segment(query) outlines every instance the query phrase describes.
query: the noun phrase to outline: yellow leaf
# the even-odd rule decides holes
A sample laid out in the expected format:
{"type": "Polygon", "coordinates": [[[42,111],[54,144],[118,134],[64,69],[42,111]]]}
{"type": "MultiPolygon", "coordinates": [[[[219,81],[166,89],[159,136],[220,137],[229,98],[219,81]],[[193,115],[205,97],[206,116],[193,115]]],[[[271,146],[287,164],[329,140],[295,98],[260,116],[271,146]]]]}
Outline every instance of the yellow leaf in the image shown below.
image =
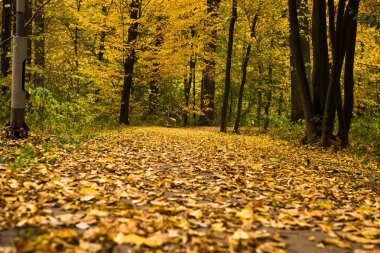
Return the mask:
{"type": "Polygon", "coordinates": [[[61,230],[55,231],[53,232],[53,236],[56,237],[63,239],[65,239],[74,238],[78,236],[77,232],[75,230],[69,229],[63,229],[65,230],[61,230]]]}
{"type": "Polygon", "coordinates": [[[253,216],[253,212],[252,207],[251,205],[247,205],[246,207],[236,214],[237,217],[244,220],[245,219],[251,219],[253,216]]]}
{"type": "Polygon", "coordinates": [[[249,239],[249,237],[248,233],[240,229],[236,230],[238,231],[235,231],[232,237],[234,238],[232,239],[239,240],[249,239]]]}
{"type": "Polygon", "coordinates": [[[203,214],[201,210],[198,209],[198,210],[191,211],[189,214],[191,216],[197,219],[200,219],[201,218],[203,214]]]}
{"type": "Polygon", "coordinates": [[[145,243],[146,242],[146,238],[135,234],[131,234],[125,235],[122,233],[118,233],[114,239],[113,238],[114,242],[115,242],[120,245],[121,244],[130,244],[135,245],[138,247],[145,243]]]}
{"type": "Polygon", "coordinates": [[[223,232],[227,229],[223,226],[225,225],[221,222],[213,224],[212,223],[211,230],[212,230],[216,232],[223,232]]]}
{"type": "Polygon", "coordinates": [[[326,244],[333,245],[339,247],[339,248],[348,249],[352,248],[352,245],[350,243],[344,242],[338,239],[334,238],[326,238],[322,241],[326,244]]]}

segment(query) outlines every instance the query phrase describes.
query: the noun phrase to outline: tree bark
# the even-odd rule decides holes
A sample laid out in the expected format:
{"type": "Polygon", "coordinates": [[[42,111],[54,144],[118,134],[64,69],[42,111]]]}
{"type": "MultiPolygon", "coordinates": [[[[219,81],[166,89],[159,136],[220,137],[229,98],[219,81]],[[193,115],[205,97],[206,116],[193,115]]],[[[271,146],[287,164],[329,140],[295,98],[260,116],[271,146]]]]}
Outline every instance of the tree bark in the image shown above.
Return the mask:
{"type": "Polygon", "coordinates": [[[329,81],[329,64],[328,51],[327,36],[326,13],[326,0],[316,0],[313,2],[312,23],[312,33],[313,55],[313,63],[312,84],[311,82],[312,90],[312,100],[314,113],[315,117],[314,120],[317,125],[317,135],[320,136],[321,132],[321,125],[326,101],[326,97],[327,89],[329,81]]]}
{"type": "MultiPolygon", "coordinates": [[[[240,87],[239,92],[238,102],[237,109],[237,113],[234,127],[234,131],[235,133],[239,133],[239,128],[241,117],[242,104],[244,92],[244,89],[247,77],[247,68],[248,66],[251,49],[252,46],[251,43],[248,43],[245,56],[242,67],[242,78],[240,87]]],[[[255,34],[255,30],[258,18],[258,15],[256,14],[253,19],[251,29],[250,38],[254,38],[255,34]]]]}
{"type": "MultiPolygon", "coordinates": [[[[340,81],[342,66],[344,58],[344,44],[345,46],[344,37],[344,16],[345,0],[339,0],[338,7],[338,11],[336,20],[336,29],[334,32],[334,46],[332,49],[333,60],[332,64],[332,68],[327,91],[326,100],[323,117],[322,128],[322,134],[321,145],[324,147],[328,147],[333,136],[334,124],[334,119],[336,110],[338,110],[338,114],[340,123],[344,122],[344,119],[342,119],[341,106],[341,102],[340,81]]],[[[339,126],[344,128],[344,123],[339,126]]]]}
{"type": "MultiPolygon", "coordinates": [[[[12,1],[10,0],[3,0],[2,9],[2,21],[1,26],[2,24],[1,35],[1,44],[2,42],[1,51],[1,72],[3,77],[7,77],[10,66],[10,59],[9,54],[11,50],[11,43],[12,19],[12,1]]],[[[7,89],[4,86],[2,92],[5,93],[7,89]]]]}
{"type": "Polygon", "coordinates": [[[229,96],[231,81],[231,74],[232,56],[234,37],[234,28],[237,17],[237,0],[232,0],[232,14],[230,22],[229,30],[228,47],[227,53],[226,68],[225,86],[224,90],[224,94],[222,110],[221,122],[220,131],[223,132],[227,132],[227,122],[228,100],[229,96]]]}
{"type": "Polygon", "coordinates": [[[187,74],[185,74],[184,79],[184,88],[185,104],[185,108],[183,114],[184,126],[187,127],[188,125],[188,116],[189,102],[190,94],[191,84],[187,77],[187,74]]]}
{"type": "MultiPolygon", "coordinates": [[[[153,115],[156,113],[158,105],[159,87],[159,74],[158,76],[160,62],[157,59],[158,52],[161,45],[163,41],[162,29],[161,24],[159,24],[156,30],[157,35],[154,43],[153,62],[153,68],[150,82],[149,83],[150,89],[149,98],[149,102],[148,115],[153,115]]],[[[162,17],[158,17],[156,22],[161,22],[163,18],[162,17]]]]}
{"type": "Polygon", "coordinates": [[[302,102],[306,123],[306,136],[304,142],[308,143],[314,141],[316,133],[316,126],[314,120],[313,121],[314,116],[308,81],[305,67],[303,59],[300,37],[298,21],[297,14],[297,5],[296,0],[288,0],[289,8],[289,15],[291,36],[291,43],[290,43],[293,60],[295,67],[296,67],[297,79],[300,86],[302,102]]]}
{"type": "Polygon", "coordinates": [[[131,90],[133,82],[133,75],[134,65],[136,61],[136,52],[133,44],[137,38],[138,34],[138,28],[139,24],[137,20],[138,20],[141,14],[140,12],[141,0],[132,0],[130,7],[130,17],[133,21],[128,30],[127,49],[128,47],[127,55],[124,64],[124,82],[122,92],[122,96],[121,107],[120,112],[119,123],[129,125],[129,110],[131,90]]]}
{"type": "MultiPolygon", "coordinates": [[[[215,108],[214,104],[215,94],[215,80],[216,64],[215,59],[216,53],[216,49],[217,31],[213,30],[211,33],[211,41],[206,46],[206,50],[210,53],[209,59],[205,59],[205,70],[201,73],[203,74],[202,91],[201,107],[203,114],[200,118],[199,124],[202,126],[207,126],[211,125],[214,120],[215,108]]],[[[217,18],[218,14],[217,14],[219,6],[220,0],[207,0],[207,12],[210,17],[210,22],[209,26],[215,23],[215,19],[217,18]]]]}
{"type": "MultiPolygon", "coordinates": [[[[45,39],[44,35],[45,29],[44,8],[42,8],[35,16],[35,36],[36,38],[34,44],[34,62],[37,68],[37,70],[35,73],[34,78],[34,82],[36,86],[44,86],[44,78],[43,71],[45,67],[45,39]]],[[[43,5],[44,1],[45,0],[35,0],[35,5],[36,9],[42,5],[43,5]]]]}
{"type": "MultiPolygon", "coordinates": [[[[102,30],[100,33],[100,43],[99,48],[98,59],[99,61],[103,61],[104,58],[105,46],[106,31],[104,30],[102,30]]],[[[107,8],[104,4],[102,7],[102,12],[103,16],[107,16],[108,12],[107,8]]],[[[102,28],[104,29],[106,28],[102,28]]]]}
{"type": "Polygon", "coordinates": [[[269,125],[270,109],[272,97],[272,90],[269,90],[267,93],[266,97],[267,101],[266,105],[264,109],[265,116],[263,128],[265,132],[268,130],[269,125]]]}
{"type": "MultiPolygon", "coordinates": [[[[311,34],[309,22],[309,13],[307,0],[297,0],[297,7],[299,8],[298,17],[299,24],[300,28],[300,38],[302,53],[304,60],[307,76],[309,84],[311,79],[311,72],[310,41],[311,34]]],[[[300,90],[299,85],[296,78],[296,70],[294,65],[292,59],[290,59],[291,71],[291,119],[294,123],[301,119],[304,119],[300,90]]]]}
{"type": "Polygon", "coordinates": [[[347,23],[346,27],[347,31],[345,32],[346,36],[345,40],[346,42],[346,54],[344,76],[344,109],[343,107],[345,123],[345,128],[340,130],[341,133],[342,147],[346,147],[349,143],[349,130],[350,130],[353,113],[354,99],[354,68],[355,50],[357,30],[357,18],[360,0],[350,0],[347,7],[345,18],[347,23]]]}

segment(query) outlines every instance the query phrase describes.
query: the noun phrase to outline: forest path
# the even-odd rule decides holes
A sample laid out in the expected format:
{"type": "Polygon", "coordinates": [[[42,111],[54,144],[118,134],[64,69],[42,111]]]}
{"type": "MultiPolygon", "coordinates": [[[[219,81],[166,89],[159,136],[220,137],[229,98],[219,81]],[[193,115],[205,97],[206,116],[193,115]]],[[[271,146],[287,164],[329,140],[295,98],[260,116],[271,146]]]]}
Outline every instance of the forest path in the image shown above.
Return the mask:
{"type": "Polygon", "coordinates": [[[375,166],[371,172],[359,161],[342,153],[336,153],[297,146],[262,135],[252,136],[221,134],[211,128],[187,129],[149,127],[145,128],[122,128],[102,133],[84,143],[78,148],[57,145],[49,146],[36,138],[28,140],[38,151],[24,167],[14,165],[20,161],[20,144],[10,141],[2,141],[0,172],[0,252],[12,252],[16,247],[19,252],[153,252],[255,252],[327,252],[364,252],[366,248],[372,252],[379,252],[380,238],[380,196],[376,193],[379,170],[375,166]]]}

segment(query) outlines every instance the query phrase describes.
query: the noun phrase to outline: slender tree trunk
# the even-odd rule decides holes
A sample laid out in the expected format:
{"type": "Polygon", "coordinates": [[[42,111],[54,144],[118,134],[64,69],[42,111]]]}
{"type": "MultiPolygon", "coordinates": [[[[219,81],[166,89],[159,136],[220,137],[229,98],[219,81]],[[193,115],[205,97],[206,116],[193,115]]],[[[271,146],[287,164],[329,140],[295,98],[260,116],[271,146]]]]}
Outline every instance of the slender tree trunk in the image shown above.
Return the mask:
{"type": "Polygon", "coordinates": [[[158,74],[159,68],[159,63],[154,61],[153,66],[152,74],[152,78],[149,82],[150,89],[149,98],[149,102],[148,115],[155,115],[157,110],[158,105],[158,101],[159,87],[158,88],[159,82],[159,78],[158,74]]]}
{"type": "MultiPolygon", "coordinates": [[[[299,8],[298,17],[299,24],[300,28],[300,38],[302,53],[304,60],[307,76],[309,84],[311,79],[311,73],[310,40],[311,34],[309,22],[309,18],[310,14],[309,12],[307,0],[297,0],[297,7],[299,8]]],[[[291,71],[291,119],[294,123],[301,119],[304,119],[300,90],[299,84],[297,82],[296,74],[296,70],[294,65],[292,59],[290,59],[291,71]]]]}
{"type": "MultiPolygon", "coordinates": [[[[234,131],[235,133],[239,133],[239,126],[241,118],[242,102],[243,101],[244,89],[247,77],[247,69],[252,45],[249,43],[247,47],[246,54],[243,62],[242,71],[242,78],[240,87],[239,92],[238,102],[237,109],[237,114],[234,127],[234,131]]],[[[253,19],[251,29],[250,37],[254,39],[255,33],[255,28],[257,23],[258,17],[257,13],[253,19]]]]}
{"type": "Polygon", "coordinates": [[[263,105],[262,98],[262,91],[260,90],[258,90],[257,97],[258,95],[257,103],[256,120],[256,124],[254,124],[258,127],[260,127],[262,118],[262,109],[263,105]]]}
{"type": "Polygon", "coordinates": [[[313,107],[312,103],[306,71],[303,59],[300,37],[298,21],[297,14],[297,5],[296,0],[288,0],[289,8],[289,14],[291,37],[291,43],[290,43],[293,60],[297,73],[297,79],[300,86],[301,95],[304,114],[306,122],[306,136],[304,142],[308,143],[314,141],[316,133],[316,125],[314,119],[313,107]]]}
{"type": "Polygon", "coordinates": [[[221,124],[220,131],[223,132],[227,132],[227,120],[228,102],[231,80],[231,74],[232,56],[234,37],[234,28],[237,17],[237,0],[232,0],[232,14],[230,22],[229,30],[228,47],[227,53],[226,68],[225,86],[224,91],[224,96],[222,109],[221,124]]]}
{"type": "MultiPolygon", "coordinates": [[[[345,54],[344,49],[345,42],[344,41],[344,14],[345,0],[339,0],[338,7],[338,11],[336,21],[336,29],[334,33],[334,46],[332,49],[333,60],[331,74],[328,86],[324,111],[322,126],[322,134],[321,145],[325,147],[329,146],[331,138],[333,137],[334,123],[335,111],[338,110],[338,114],[340,123],[344,122],[343,116],[341,112],[341,103],[340,80],[344,55],[345,54]]],[[[344,125],[340,124],[340,126],[344,128],[344,125]]]]}
{"type": "Polygon", "coordinates": [[[343,107],[345,123],[345,128],[340,130],[341,133],[342,147],[346,147],[349,143],[349,130],[350,130],[353,112],[354,100],[354,62],[357,28],[357,18],[360,0],[351,0],[348,4],[346,12],[346,24],[347,31],[345,32],[346,36],[345,40],[346,42],[346,57],[345,61],[344,82],[344,109],[343,107]]]}
{"type": "MultiPolygon", "coordinates": [[[[1,51],[1,72],[3,77],[7,77],[10,66],[10,58],[9,54],[11,50],[11,42],[12,20],[12,1],[10,0],[3,0],[2,3],[2,20],[1,27],[2,25],[1,34],[1,44],[2,42],[1,51]]],[[[6,89],[7,91],[6,87],[2,87],[2,90],[5,95],[6,89]]]]}
{"type": "MultiPolygon", "coordinates": [[[[190,73],[189,77],[190,87],[192,84],[193,88],[193,122],[194,126],[196,125],[196,121],[195,106],[196,102],[195,99],[196,91],[195,82],[196,84],[195,77],[195,67],[196,61],[194,49],[194,45],[195,44],[191,43],[191,48],[190,67],[190,73]]],[[[194,39],[195,37],[195,29],[193,25],[191,28],[191,38],[194,39]]]]}
{"type": "Polygon", "coordinates": [[[183,114],[184,126],[187,127],[188,125],[188,118],[189,100],[190,96],[191,84],[190,79],[189,81],[186,74],[184,77],[184,87],[185,105],[185,109],[183,114]]]}
{"type": "MultiPolygon", "coordinates": [[[[162,29],[159,24],[159,26],[156,30],[157,36],[154,43],[154,49],[153,56],[154,54],[153,64],[152,77],[149,83],[150,86],[149,103],[148,115],[153,115],[156,113],[158,105],[159,91],[159,74],[158,76],[159,70],[159,61],[157,60],[157,56],[158,52],[163,40],[162,29]]],[[[162,17],[158,17],[158,22],[162,21],[162,17]]]]}
{"type": "MultiPolygon", "coordinates": [[[[98,59],[99,61],[103,61],[104,57],[105,47],[106,31],[104,30],[103,29],[100,33],[100,43],[99,48],[98,59]]],[[[102,7],[102,13],[105,19],[106,15],[107,17],[108,12],[107,8],[104,4],[102,7]]],[[[105,28],[106,27],[102,28],[105,29],[105,28]]]]}
{"type": "Polygon", "coordinates": [[[284,99],[284,94],[282,90],[280,92],[278,103],[277,114],[278,116],[282,116],[283,111],[284,99]]]}
{"type": "MultiPolygon", "coordinates": [[[[36,14],[35,19],[35,36],[36,38],[34,44],[34,62],[37,68],[37,70],[34,77],[34,82],[36,86],[44,86],[44,77],[43,73],[45,66],[45,26],[44,12],[43,8],[36,14]]],[[[35,5],[36,9],[43,5],[44,1],[45,0],[35,0],[35,5]]]]}
{"type": "Polygon", "coordinates": [[[195,127],[197,124],[197,120],[195,111],[196,109],[196,63],[195,54],[194,57],[194,62],[192,70],[193,84],[192,82],[193,92],[193,123],[195,127]]]}
{"type": "Polygon", "coordinates": [[[119,123],[129,125],[129,110],[131,90],[133,82],[133,77],[134,65],[136,61],[136,52],[133,44],[137,38],[138,34],[138,29],[137,31],[139,25],[138,20],[141,14],[140,12],[141,0],[132,0],[130,7],[130,17],[133,22],[130,26],[128,30],[127,49],[128,47],[127,55],[124,64],[124,82],[123,86],[122,95],[121,107],[120,112],[119,123]]]}
{"type": "Polygon", "coordinates": [[[312,88],[312,98],[314,114],[316,118],[313,118],[317,125],[317,135],[320,136],[321,132],[321,126],[326,99],[327,88],[329,81],[329,65],[328,50],[327,37],[326,14],[326,0],[315,0],[313,4],[312,21],[312,32],[313,54],[313,59],[312,88]]]}
{"type": "Polygon", "coordinates": [[[269,90],[267,93],[266,98],[267,102],[265,108],[264,107],[265,118],[263,128],[265,133],[268,129],[269,123],[270,112],[270,108],[272,100],[272,90],[269,90]]]}
{"type": "MultiPolygon", "coordinates": [[[[206,45],[206,49],[210,54],[209,58],[205,59],[205,70],[202,72],[203,76],[202,92],[201,107],[204,115],[201,116],[199,124],[203,126],[211,125],[214,120],[215,109],[214,105],[215,91],[216,64],[215,59],[216,53],[216,49],[217,31],[214,29],[211,33],[211,41],[206,45]]],[[[208,25],[211,26],[215,23],[218,13],[219,4],[221,0],[207,0],[207,12],[210,17],[208,25]]]]}
{"type": "MultiPolygon", "coordinates": [[[[33,12],[33,1],[31,0],[26,0],[25,19],[27,21],[28,21],[32,18],[33,12]]],[[[32,59],[32,40],[30,39],[28,39],[27,58],[27,65],[31,65],[32,59]]],[[[33,28],[32,24],[29,24],[29,25],[25,27],[26,33],[26,34],[31,35],[33,34],[33,28]]],[[[29,78],[30,80],[30,75],[29,78]]]]}
{"type": "Polygon", "coordinates": [[[230,123],[231,122],[233,110],[234,98],[232,90],[230,88],[230,103],[228,113],[228,121],[226,122],[230,123]]]}

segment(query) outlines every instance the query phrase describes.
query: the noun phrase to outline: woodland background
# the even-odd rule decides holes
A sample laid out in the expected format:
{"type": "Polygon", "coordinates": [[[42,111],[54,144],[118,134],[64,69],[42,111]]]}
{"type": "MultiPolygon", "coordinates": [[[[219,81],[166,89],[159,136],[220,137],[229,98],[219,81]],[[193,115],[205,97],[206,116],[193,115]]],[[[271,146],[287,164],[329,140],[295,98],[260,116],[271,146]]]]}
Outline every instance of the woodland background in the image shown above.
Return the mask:
{"type": "MultiPolygon", "coordinates": [[[[232,2],[228,1],[216,1],[178,0],[174,1],[74,0],[56,1],[28,0],[26,17],[29,42],[27,66],[27,123],[34,132],[52,133],[63,136],[116,124],[120,120],[121,94],[127,75],[126,64],[133,52],[134,64],[128,120],[127,124],[138,125],[161,125],[172,124],[170,117],[176,119],[176,126],[220,125],[226,67],[226,55],[232,2]],[[215,84],[215,101],[207,97],[210,82],[215,84]],[[207,75],[211,68],[215,75],[207,75]]],[[[237,103],[247,47],[252,47],[247,65],[246,87],[243,97],[241,125],[253,129],[272,132],[285,138],[302,139],[302,121],[296,99],[292,98],[292,82],[289,42],[289,18],[287,1],[280,0],[252,1],[242,0],[237,2],[237,19],[235,27],[227,121],[230,126],[234,124],[237,112],[237,103]],[[254,25],[254,34],[250,33],[254,25]]],[[[378,155],[380,144],[380,88],[380,24],[379,1],[367,0],[360,3],[355,62],[355,99],[353,124],[351,132],[352,145],[359,154],[371,151],[378,155]]],[[[2,10],[0,104],[0,124],[4,126],[9,119],[10,90],[11,38],[13,31],[14,1],[2,0],[2,10]]],[[[304,21],[303,25],[311,27],[311,0],[299,15],[304,21]]],[[[308,34],[303,37],[311,43],[308,34]]]]}

